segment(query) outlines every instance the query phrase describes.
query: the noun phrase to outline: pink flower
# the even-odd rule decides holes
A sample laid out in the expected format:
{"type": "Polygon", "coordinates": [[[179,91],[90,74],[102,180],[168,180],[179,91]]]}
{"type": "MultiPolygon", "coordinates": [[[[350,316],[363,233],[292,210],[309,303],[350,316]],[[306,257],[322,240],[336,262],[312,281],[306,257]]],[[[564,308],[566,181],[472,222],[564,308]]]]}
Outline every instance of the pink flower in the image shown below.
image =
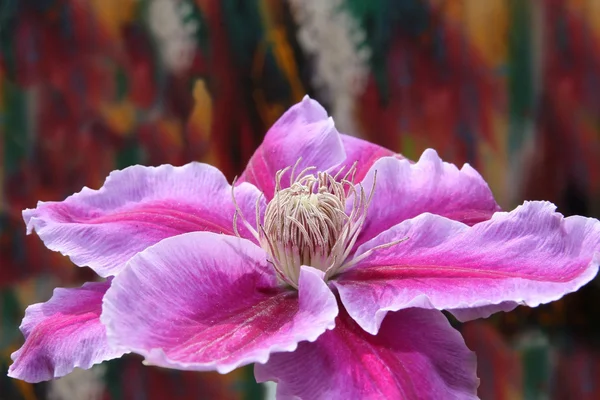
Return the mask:
{"type": "Polygon", "coordinates": [[[460,399],[475,398],[478,383],[473,355],[439,310],[448,310],[461,320],[485,317],[497,311],[550,302],[581,287],[595,276],[599,266],[600,222],[579,216],[565,218],[548,202],[528,202],[511,212],[501,212],[483,178],[467,164],[461,169],[441,161],[434,150],[427,150],[415,164],[378,146],[338,133],[322,106],[307,98],[289,110],[269,131],[238,183],[232,188],[218,169],[195,162],[179,168],[166,165],[155,168],[136,166],[112,173],[99,191],[85,189],[62,202],[40,203],[36,209],[23,212],[29,231],[35,230],[49,248],[69,256],[77,265],[90,267],[110,280],[73,289],[57,289],[50,302],[29,306],[22,327],[27,342],[14,355],[9,375],[33,382],[66,375],[76,366],[84,368],[130,351],[143,355],[149,364],[185,370],[216,370],[223,373],[253,362],[258,381],[275,380],[280,398],[296,396],[306,399],[395,398],[460,399]]]}

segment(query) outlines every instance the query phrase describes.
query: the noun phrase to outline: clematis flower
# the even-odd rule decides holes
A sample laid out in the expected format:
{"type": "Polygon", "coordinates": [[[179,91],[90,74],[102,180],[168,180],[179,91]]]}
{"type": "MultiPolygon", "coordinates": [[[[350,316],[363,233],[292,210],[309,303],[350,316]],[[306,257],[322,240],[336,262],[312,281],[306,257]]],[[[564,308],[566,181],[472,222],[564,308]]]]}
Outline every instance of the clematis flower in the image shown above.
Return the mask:
{"type": "Polygon", "coordinates": [[[269,131],[241,177],[232,187],[216,168],[195,162],[179,168],[166,165],[155,168],[136,166],[112,173],[100,190],[85,189],[61,202],[42,203],[23,214],[29,231],[35,230],[47,247],[69,256],[76,265],[88,266],[109,280],[75,289],[57,289],[50,302],[29,306],[22,327],[26,342],[14,355],[9,375],[29,381],[50,379],[132,351],[143,356],[147,364],[185,370],[226,372],[254,362],[257,381],[276,381],[278,397],[312,399],[385,398],[463,399],[476,398],[477,381],[474,357],[440,310],[447,310],[463,321],[524,305],[533,306],[553,301],[591,281],[599,266],[600,222],[579,216],[564,218],[549,202],[528,202],[510,212],[501,212],[483,178],[467,164],[460,169],[441,161],[435,151],[427,149],[415,164],[384,148],[339,133],[321,105],[308,98],[290,109],[269,131]]]}

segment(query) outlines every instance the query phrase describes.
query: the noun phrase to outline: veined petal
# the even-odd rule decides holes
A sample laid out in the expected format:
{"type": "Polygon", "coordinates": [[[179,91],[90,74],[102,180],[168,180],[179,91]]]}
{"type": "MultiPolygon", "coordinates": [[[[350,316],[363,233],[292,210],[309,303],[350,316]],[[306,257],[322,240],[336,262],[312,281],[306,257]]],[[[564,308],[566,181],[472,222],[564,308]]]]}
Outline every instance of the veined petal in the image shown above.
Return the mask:
{"type": "Polygon", "coordinates": [[[476,392],[478,384],[474,354],[468,350],[460,334],[452,328],[444,316],[436,310],[408,309],[387,315],[377,336],[372,336],[364,331],[344,312],[337,318],[335,329],[325,333],[314,343],[300,343],[296,352],[274,354],[265,365],[255,364],[255,375],[258,382],[272,380],[277,382],[277,398],[281,400],[298,398],[315,400],[360,399],[477,399],[476,392]]]}
{"type": "Polygon", "coordinates": [[[335,283],[343,303],[352,317],[367,331],[374,334],[387,312],[410,307],[432,308],[449,310],[462,320],[488,316],[494,312],[511,309],[520,303],[533,307],[556,300],[588,283],[597,273],[600,260],[600,221],[578,216],[565,218],[555,211],[555,206],[547,202],[527,202],[511,212],[498,212],[488,221],[477,224],[472,227],[437,215],[425,214],[395,226],[359,248],[356,254],[360,255],[379,245],[403,238],[408,240],[391,247],[377,249],[369,256],[341,275],[335,283]]]}
{"type": "MultiPolygon", "coordinates": [[[[252,156],[240,180],[252,183],[262,190],[268,200],[272,199],[274,193],[276,172],[289,166],[293,166],[302,158],[296,169],[296,173],[301,172],[304,168],[312,166],[321,171],[328,170],[344,161],[346,157],[343,145],[339,134],[324,108],[316,101],[305,96],[303,100],[289,109],[268,131],[263,142],[252,156]]],[[[283,177],[281,182],[283,187],[288,187],[291,170],[283,177]]]]}
{"type": "MultiPolygon", "coordinates": [[[[37,208],[23,211],[28,233],[35,230],[48,248],[68,256],[78,266],[88,266],[104,277],[117,274],[132,256],[164,238],[194,231],[205,231],[233,234],[234,205],[230,186],[221,172],[209,164],[191,163],[181,167],[166,165],[154,167],[135,166],[111,173],[100,190],[86,188],[61,202],[39,202],[37,208]]],[[[251,224],[255,219],[255,204],[260,195],[258,189],[248,183],[237,186],[235,190],[236,200],[245,216],[251,224]]],[[[251,238],[251,233],[239,222],[240,236],[251,238]]],[[[264,199],[259,206],[264,210],[265,204],[264,199]]]]}
{"type": "Polygon", "coordinates": [[[344,134],[340,134],[341,139],[346,153],[346,159],[342,164],[345,168],[346,171],[356,162],[356,170],[354,174],[354,182],[361,182],[375,162],[384,157],[395,157],[399,159],[404,159],[404,157],[388,149],[367,141],[344,134]]]}
{"type": "Polygon", "coordinates": [[[95,364],[121,356],[125,352],[109,348],[107,341],[105,328],[99,321],[102,304],[102,299],[111,282],[87,283],[80,288],[65,289],[57,288],[49,301],[28,306],[20,329],[25,337],[25,344],[11,356],[14,363],[10,366],[8,376],[33,383],[60,377],[69,373],[76,367],[87,369],[95,364]]]}
{"type": "Polygon", "coordinates": [[[223,373],[253,362],[266,362],[271,352],[295,350],[298,342],[304,340],[313,341],[327,329],[332,329],[338,311],[335,297],[324,282],[320,272],[310,267],[303,267],[299,281],[299,293],[279,287],[265,252],[259,247],[248,240],[205,232],[197,232],[166,239],[135,256],[121,274],[116,277],[104,300],[104,309],[101,320],[106,325],[110,343],[143,355],[147,363],[164,367],[186,370],[216,370],[223,373]]]}
{"type": "Polygon", "coordinates": [[[455,165],[443,162],[434,150],[426,149],[417,163],[390,157],[381,158],[373,165],[361,184],[366,191],[370,192],[376,172],[376,183],[374,196],[368,211],[367,219],[359,237],[358,244],[363,243],[392,226],[423,213],[430,213],[439,215],[471,225],[489,219],[493,213],[500,210],[488,186],[481,176],[467,163],[459,170],[455,165]]]}

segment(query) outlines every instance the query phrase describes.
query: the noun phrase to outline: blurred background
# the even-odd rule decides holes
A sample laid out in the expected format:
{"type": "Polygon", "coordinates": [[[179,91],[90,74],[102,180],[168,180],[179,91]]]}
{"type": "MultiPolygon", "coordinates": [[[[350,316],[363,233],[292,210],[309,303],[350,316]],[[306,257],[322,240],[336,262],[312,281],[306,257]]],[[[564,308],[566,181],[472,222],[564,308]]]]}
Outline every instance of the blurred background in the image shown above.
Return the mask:
{"type": "MultiPolygon", "coordinates": [[[[90,270],[72,267],[68,259],[47,250],[35,235],[26,238],[20,210],[34,206],[38,200],[60,200],[86,186],[98,189],[109,172],[133,164],[182,164],[196,159],[217,165],[230,179],[239,174],[271,123],[307,93],[326,105],[340,131],[371,140],[416,160],[425,148],[434,147],[446,161],[473,164],[488,181],[500,205],[507,210],[527,199],[547,199],[557,204],[561,213],[600,217],[600,0],[68,0],[0,0],[0,400],[66,399],[143,400],[182,399],[264,399],[264,387],[255,384],[251,367],[224,376],[214,373],[184,373],[145,367],[134,357],[109,362],[50,383],[31,385],[5,377],[11,354],[23,341],[18,328],[26,305],[48,299],[54,286],[76,286],[94,276],[90,270]]],[[[600,399],[600,285],[596,282],[554,304],[534,309],[525,308],[459,326],[470,348],[478,354],[481,399],[600,399]]]]}

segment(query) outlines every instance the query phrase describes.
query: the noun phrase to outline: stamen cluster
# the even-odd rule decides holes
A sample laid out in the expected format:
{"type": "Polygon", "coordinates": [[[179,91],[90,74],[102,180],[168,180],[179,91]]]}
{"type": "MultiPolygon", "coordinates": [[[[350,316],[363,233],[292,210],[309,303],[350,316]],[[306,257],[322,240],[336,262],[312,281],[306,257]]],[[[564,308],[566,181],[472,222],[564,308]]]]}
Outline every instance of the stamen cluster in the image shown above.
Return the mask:
{"type": "MultiPolygon", "coordinates": [[[[256,208],[256,224],[258,231],[249,224],[237,207],[234,219],[234,229],[237,235],[237,220],[240,216],[246,228],[250,230],[269,256],[269,259],[281,281],[297,288],[301,265],[310,266],[325,272],[325,281],[355,263],[368,254],[347,261],[363,226],[374,191],[376,178],[368,198],[362,185],[356,186],[353,181],[356,166],[354,165],[341,177],[343,169],[334,175],[324,172],[312,173],[314,167],[307,168],[295,176],[298,161],[295,166],[277,171],[274,197],[267,206],[262,224],[257,201],[256,208]],[[289,187],[282,188],[281,179],[291,169],[289,187]]],[[[397,243],[396,242],[373,248],[368,252],[397,243]]]]}

